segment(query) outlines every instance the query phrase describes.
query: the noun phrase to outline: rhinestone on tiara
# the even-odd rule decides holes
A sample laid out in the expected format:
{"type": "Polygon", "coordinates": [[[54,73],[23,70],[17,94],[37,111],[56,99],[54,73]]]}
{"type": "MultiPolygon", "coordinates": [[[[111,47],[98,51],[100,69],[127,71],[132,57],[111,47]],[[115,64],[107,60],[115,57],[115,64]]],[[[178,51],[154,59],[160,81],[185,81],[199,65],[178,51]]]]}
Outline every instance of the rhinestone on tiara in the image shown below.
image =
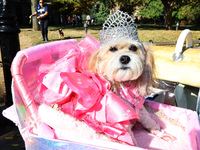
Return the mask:
{"type": "Polygon", "coordinates": [[[125,13],[119,10],[114,13],[114,14],[109,16],[103,25],[102,31],[101,29],[99,35],[100,41],[100,45],[102,46],[106,44],[109,44],[115,41],[124,39],[128,39],[135,40],[139,42],[140,42],[138,37],[137,26],[134,22],[133,18],[130,16],[125,11],[125,13]]]}

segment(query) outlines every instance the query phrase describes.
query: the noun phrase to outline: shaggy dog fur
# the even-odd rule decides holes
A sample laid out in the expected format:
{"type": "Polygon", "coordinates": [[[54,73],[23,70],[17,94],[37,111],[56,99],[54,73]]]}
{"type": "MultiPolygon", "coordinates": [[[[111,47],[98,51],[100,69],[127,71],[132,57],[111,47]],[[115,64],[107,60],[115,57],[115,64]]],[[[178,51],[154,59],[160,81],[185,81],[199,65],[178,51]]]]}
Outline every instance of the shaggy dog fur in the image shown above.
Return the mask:
{"type": "Polygon", "coordinates": [[[155,66],[153,54],[151,50],[145,45],[143,45],[140,43],[136,41],[128,40],[124,40],[122,41],[117,41],[115,42],[111,45],[107,45],[103,46],[93,54],[90,60],[89,67],[89,69],[102,75],[108,80],[109,80],[112,86],[112,91],[116,93],[116,90],[120,88],[120,82],[124,85],[131,82],[133,86],[137,87],[141,95],[144,96],[149,92],[149,87],[151,87],[154,83],[153,76],[155,72],[155,66]]]}
{"type": "MultiPolygon", "coordinates": [[[[111,83],[111,91],[115,92],[122,86],[131,85],[135,87],[139,92],[142,96],[146,96],[150,92],[149,90],[154,84],[154,80],[155,66],[153,54],[149,47],[136,41],[130,40],[123,40],[117,41],[103,46],[92,55],[89,65],[89,69],[102,75],[111,83]]],[[[139,113],[140,114],[140,118],[138,121],[150,132],[156,135],[161,132],[160,125],[155,122],[150,116],[146,110],[144,106],[143,106],[139,113]]],[[[127,130],[130,134],[135,145],[137,145],[133,135],[132,128],[135,122],[130,121],[130,124],[127,130]]],[[[163,138],[164,130],[162,135],[157,135],[163,138]]],[[[165,140],[169,140],[166,137],[165,140]]]]}

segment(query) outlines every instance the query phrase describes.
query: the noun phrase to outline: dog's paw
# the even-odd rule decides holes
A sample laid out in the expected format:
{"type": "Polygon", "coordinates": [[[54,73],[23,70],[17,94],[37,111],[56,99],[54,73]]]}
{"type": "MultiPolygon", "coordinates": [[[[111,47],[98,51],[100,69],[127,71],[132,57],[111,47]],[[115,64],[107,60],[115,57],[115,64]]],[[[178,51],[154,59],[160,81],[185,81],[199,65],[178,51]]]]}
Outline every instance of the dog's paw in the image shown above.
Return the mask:
{"type": "Polygon", "coordinates": [[[177,138],[174,136],[166,132],[164,132],[163,136],[161,138],[166,141],[175,141],[177,138]]]}
{"type": "Polygon", "coordinates": [[[166,141],[175,141],[177,138],[174,136],[161,129],[159,130],[155,130],[150,132],[155,135],[156,135],[156,136],[161,138],[162,139],[166,141]]]}

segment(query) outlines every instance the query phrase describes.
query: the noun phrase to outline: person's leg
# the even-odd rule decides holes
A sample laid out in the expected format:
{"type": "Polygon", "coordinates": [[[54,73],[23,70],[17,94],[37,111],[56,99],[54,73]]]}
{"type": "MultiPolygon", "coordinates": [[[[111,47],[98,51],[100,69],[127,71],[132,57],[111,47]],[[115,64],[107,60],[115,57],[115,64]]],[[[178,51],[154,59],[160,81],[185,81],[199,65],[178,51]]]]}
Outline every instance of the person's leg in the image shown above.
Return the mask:
{"type": "Polygon", "coordinates": [[[45,34],[44,25],[44,21],[41,21],[40,24],[41,31],[43,39],[42,41],[45,41],[45,34]]]}
{"type": "Polygon", "coordinates": [[[48,20],[45,20],[44,23],[44,32],[46,41],[48,41],[48,20]]]}

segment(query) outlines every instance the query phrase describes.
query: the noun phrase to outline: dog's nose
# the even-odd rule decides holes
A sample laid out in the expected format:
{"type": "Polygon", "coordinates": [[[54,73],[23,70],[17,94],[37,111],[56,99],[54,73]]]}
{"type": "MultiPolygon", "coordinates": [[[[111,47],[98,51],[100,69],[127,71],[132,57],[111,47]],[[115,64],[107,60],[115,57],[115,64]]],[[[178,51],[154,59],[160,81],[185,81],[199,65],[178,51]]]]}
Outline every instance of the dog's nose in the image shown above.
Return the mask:
{"type": "Polygon", "coordinates": [[[120,62],[123,64],[128,64],[130,61],[130,57],[126,55],[124,55],[120,57],[120,62]]]}

